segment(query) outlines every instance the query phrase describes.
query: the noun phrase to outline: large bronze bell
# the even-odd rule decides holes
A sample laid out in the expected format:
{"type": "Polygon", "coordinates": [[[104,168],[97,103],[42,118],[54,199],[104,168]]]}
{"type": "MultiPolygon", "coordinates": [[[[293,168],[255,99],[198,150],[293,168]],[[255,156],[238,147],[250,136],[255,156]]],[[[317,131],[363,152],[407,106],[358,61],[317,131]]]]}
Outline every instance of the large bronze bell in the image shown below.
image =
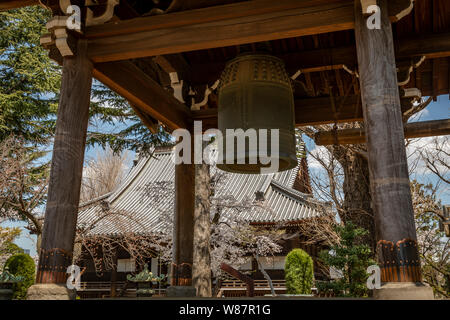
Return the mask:
{"type": "Polygon", "coordinates": [[[277,158],[279,165],[276,171],[282,171],[294,168],[297,164],[294,115],[294,105],[293,94],[289,78],[285,70],[283,61],[273,56],[266,54],[257,54],[253,53],[241,55],[227,63],[221,77],[218,100],[218,126],[223,136],[223,147],[225,151],[228,140],[234,139],[234,161],[224,161],[216,166],[225,171],[239,173],[252,173],[257,174],[261,173],[261,168],[270,167],[266,160],[259,157],[256,164],[254,160],[255,153],[267,145],[267,155],[272,155],[272,151],[276,151],[271,144],[271,136],[267,137],[267,144],[262,141],[260,135],[257,135],[258,142],[257,150],[249,148],[250,137],[246,141],[245,148],[237,148],[235,136],[226,135],[226,129],[254,129],[258,132],[264,133],[264,128],[270,133],[272,129],[279,129],[278,154],[277,158]]]}

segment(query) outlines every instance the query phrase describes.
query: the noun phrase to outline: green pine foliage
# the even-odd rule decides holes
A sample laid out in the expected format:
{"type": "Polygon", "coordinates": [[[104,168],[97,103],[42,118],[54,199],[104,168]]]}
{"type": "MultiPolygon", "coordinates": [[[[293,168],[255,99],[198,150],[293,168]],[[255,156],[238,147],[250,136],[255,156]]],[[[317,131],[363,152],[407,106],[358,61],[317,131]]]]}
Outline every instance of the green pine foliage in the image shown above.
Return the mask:
{"type": "Polygon", "coordinates": [[[57,94],[60,84],[60,74],[59,67],[48,58],[48,53],[40,44],[40,36],[46,32],[45,23],[50,17],[50,12],[38,6],[34,6],[0,13],[0,142],[12,135],[19,136],[29,144],[36,146],[48,143],[54,133],[55,121],[55,116],[57,108],[57,94]]]}
{"type": "MultiPolygon", "coordinates": [[[[0,13],[0,81],[0,142],[13,135],[22,139],[27,143],[37,147],[47,146],[54,134],[61,77],[61,68],[54,62],[49,59],[48,53],[40,44],[41,35],[48,32],[44,26],[51,16],[50,12],[39,6],[32,6],[0,13]]],[[[140,152],[149,150],[152,146],[168,144],[171,137],[162,129],[156,134],[151,134],[135,114],[127,101],[107,88],[97,81],[93,81],[90,114],[90,123],[87,142],[89,146],[98,144],[104,147],[108,145],[117,152],[127,149],[140,152]]]]}
{"type": "Polygon", "coordinates": [[[368,245],[361,244],[360,238],[367,234],[366,230],[355,226],[351,221],[342,226],[338,225],[334,228],[339,235],[341,240],[340,244],[335,245],[330,248],[332,250],[325,250],[320,252],[319,256],[321,260],[326,266],[334,268],[342,272],[342,278],[328,282],[320,282],[316,285],[321,292],[332,292],[335,296],[342,297],[367,297],[369,292],[366,283],[368,276],[366,271],[368,266],[376,264],[372,257],[372,253],[368,245]]]}
{"type": "Polygon", "coordinates": [[[311,289],[313,285],[314,280],[313,261],[311,257],[302,249],[294,249],[286,256],[285,269],[285,276],[287,292],[289,294],[311,294],[311,289]]]}
{"type": "MultiPolygon", "coordinates": [[[[0,13],[0,145],[4,151],[6,145],[11,146],[4,154],[0,162],[0,172],[5,172],[4,167],[12,168],[10,164],[14,159],[23,166],[10,173],[3,181],[14,181],[21,184],[20,188],[5,188],[0,191],[0,215],[4,218],[12,218],[34,223],[32,217],[36,212],[35,208],[42,206],[46,200],[46,189],[40,188],[46,185],[49,175],[50,160],[48,156],[54,136],[61,81],[61,67],[48,57],[48,52],[40,44],[41,35],[48,32],[45,26],[52,13],[40,6],[30,6],[0,13]],[[43,196],[35,197],[40,192],[43,196]]],[[[87,138],[87,146],[100,145],[105,148],[109,145],[116,153],[128,149],[139,152],[149,151],[154,146],[170,143],[170,136],[161,129],[157,134],[151,134],[135,114],[127,101],[95,80],[92,89],[90,112],[90,123],[87,138]]]]}
{"type": "Polygon", "coordinates": [[[35,279],[35,264],[32,258],[27,254],[16,254],[8,259],[5,264],[4,269],[7,268],[10,273],[16,276],[23,276],[24,280],[14,285],[13,289],[14,289],[13,299],[26,299],[26,294],[29,287],[34,283],[35,279]]]}

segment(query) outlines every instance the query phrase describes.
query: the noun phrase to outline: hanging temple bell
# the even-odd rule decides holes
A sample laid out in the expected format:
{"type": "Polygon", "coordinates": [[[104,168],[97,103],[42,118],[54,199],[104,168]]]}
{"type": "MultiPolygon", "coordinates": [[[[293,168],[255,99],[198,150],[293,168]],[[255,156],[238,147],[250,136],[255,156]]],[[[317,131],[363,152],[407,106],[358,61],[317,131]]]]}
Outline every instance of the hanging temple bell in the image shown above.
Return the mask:
{"type": "Polygon", "coordinates": [[[217,167],[225,171],[239,173],[260,174],[262,168],[269,168],[268,159],[277,157],[279,165],[274,171],[282,171],[294,168],[297,164],[293,93],[289,79],[282,60],[268,54],[256,53],[243,54],[228,62],[221,76],[218,98],[218,128],[223,136],[223,164],[218,163],[217,167]],[[233,135],[227,134],[226,129],[242,129],[245,133],[249,129],[256,129],[257,146],[252,148],[250,141],[255,139],[255,134],[245,134],[245,147],[238,148],[238,139],[233,135]],[[273,129],[279,129],[278,153],[272,142],[273,129]],[[228,140],[235,140],[227,144],[234,145],[234,150],[226,147],[228,140]],[[255,152],[258,156],[255,163],[255,152]],[[264,132],[268,133],[264,140],[264,132]],[[225,156],[228,151],[231,156],[225,156]],[[265,151],[261,154],[261,147],[265,151]]]}

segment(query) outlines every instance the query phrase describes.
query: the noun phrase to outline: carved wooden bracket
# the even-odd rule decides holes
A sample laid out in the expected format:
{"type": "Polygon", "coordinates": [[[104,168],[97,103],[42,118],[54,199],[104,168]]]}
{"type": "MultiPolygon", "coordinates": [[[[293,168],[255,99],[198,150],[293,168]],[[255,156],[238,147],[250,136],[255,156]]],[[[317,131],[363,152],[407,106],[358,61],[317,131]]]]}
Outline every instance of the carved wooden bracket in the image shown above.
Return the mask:
{"type": "Polygon", "coordinates": [[[76,51],[76,41],[67,31],[67,25],[66,25],[68,17],[64,16],[54,16],[46,25],[46,26],[50,33],[42,36],[40,40],[41,45],[48,49],[53,45],[55,45],[59,51],[62,57],[71,56],[75,55],[76,51]]]}
{"type": "Polygon", "coordinates": [[[397,76],[398,84],[399,86],[403,86],[409,83],[411,74],[414,69],[419,67],[422,64],[426,57],[424,56],[418,56],[410,59],[398,61],[396,64],[397,66],[397,76]]]}
{"type": "MultiPolygon", "coordinates": [[[[209,95],[219,86],[220,80],[216,80],[216,81],[211,87],[207,86],[206,87],[204,94],[204,98],[199,103],[195,103],[195,99],[193,98],[192,97],[191,110],[200,110],[202,106],[206,105],[208,102],[209,95]]],[[[195,93],[192,91],[189,92],[193,95],[195,93]]]]}
{"type": "MultiPolygon", "coordinates": [[[[389,2],[390,8],[391,22],[396,22],[398,21],[407,15],[412,11],[414,4],[414,0],[390,0],[389,2]]],[[[360,0],[362,9],[362,14],[365,15],[371,14],[367,12],[368,7],[373,5],[377,5],[377,0],[360,0]]]]}
{"type": "MultiPolygon", "coordinates": [[[[119,4],[119,0],[108,0],[105,12],[100,16],[96,17],[95,18],[91,9],[87,8],[86,25],[87,26],[97,25],[102,24],[108,21],[113,17],[114,13],[114,7],[119,4]]],[[[93,5],[94,4],[92,0],[87,0],[86,2],[86,6],[89,7],[89,5],[93,5]]]]}
{"type": "Polygon", "coordinates": [[[172,86],[174,92],[173,93],[175,98],[182,103],[185,103],[182,92],[183,88],[183,80],[179,80],[178,73],[176,72],[170,72],[169,74],[171,82],[171,88],[172,86]]]}
{"type": "Polygon", "coordinates": [[[396,22],[400,20],[412,12],[414,5],[414,0],[396,0],[394,1],[390,1],[390,5],[392,17],[391,18],[391,22],[396,22]]]}

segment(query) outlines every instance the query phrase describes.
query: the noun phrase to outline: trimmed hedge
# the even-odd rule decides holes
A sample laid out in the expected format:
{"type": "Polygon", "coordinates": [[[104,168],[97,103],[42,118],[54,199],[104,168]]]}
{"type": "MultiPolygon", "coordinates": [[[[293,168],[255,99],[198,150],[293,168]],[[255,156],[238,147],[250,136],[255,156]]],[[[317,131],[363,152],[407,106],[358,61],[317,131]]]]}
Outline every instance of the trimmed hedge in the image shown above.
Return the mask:
{"type": "Polygon", "coordinates": [[[35,278],[35,264],[32,258],[27,254],[16,254],[7,260],[4,267],[8,267],[10,273],[17,276],[19,275],[25,278],[23,281],[14,285],[13,289],[14,289],[13,299],[26,299],[27,290],[30,286],[34,284],[35,278]]]}
{"type": "Polygon", "coordinates": [[[311,294],[311,289],[313,285],[314,280],[313,261],[311,257],[302,249],[294,249],[286,256],[285,269],[285,275],[287,294],[311,294]]]}

